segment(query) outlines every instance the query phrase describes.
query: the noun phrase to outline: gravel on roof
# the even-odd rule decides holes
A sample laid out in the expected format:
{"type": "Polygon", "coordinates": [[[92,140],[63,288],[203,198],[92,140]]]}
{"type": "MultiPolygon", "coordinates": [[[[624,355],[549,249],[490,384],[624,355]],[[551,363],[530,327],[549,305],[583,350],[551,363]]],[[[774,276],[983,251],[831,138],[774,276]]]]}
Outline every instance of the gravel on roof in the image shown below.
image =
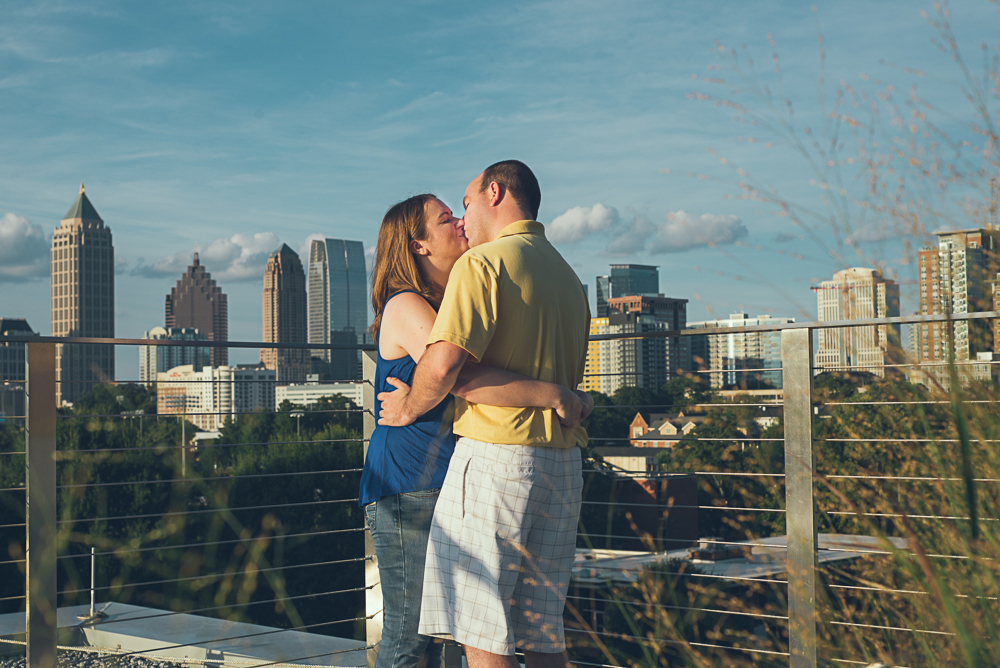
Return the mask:
{"type": "MultiPolygon", "coordinates": [[[[180,664],[169,661],[136,656],[121,656],[113,653],[103,654],[95,652],[85,652],[65,650],[59,650],[58,655],[58,668],[180,668],[180,664]]],[[[27,668],[26,659],[23,655],[19,657],[0,657],[0,668],[27,668]]]]}

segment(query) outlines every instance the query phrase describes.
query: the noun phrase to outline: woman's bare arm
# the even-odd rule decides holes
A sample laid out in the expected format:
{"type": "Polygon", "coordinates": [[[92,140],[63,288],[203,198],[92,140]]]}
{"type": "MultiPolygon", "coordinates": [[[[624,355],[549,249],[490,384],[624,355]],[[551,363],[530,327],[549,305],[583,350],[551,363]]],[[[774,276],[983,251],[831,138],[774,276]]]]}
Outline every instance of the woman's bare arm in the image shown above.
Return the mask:
{"type": "Polygon", "coordinates": [[[470,402],[497,406],[550,408],[555,410],[565,426],[572,426],[586,418],[593,406],[592,399],[584,393],[574,391],[559,385],[533,379],[509,370],[466,362],[452,391],[470,402]]]}

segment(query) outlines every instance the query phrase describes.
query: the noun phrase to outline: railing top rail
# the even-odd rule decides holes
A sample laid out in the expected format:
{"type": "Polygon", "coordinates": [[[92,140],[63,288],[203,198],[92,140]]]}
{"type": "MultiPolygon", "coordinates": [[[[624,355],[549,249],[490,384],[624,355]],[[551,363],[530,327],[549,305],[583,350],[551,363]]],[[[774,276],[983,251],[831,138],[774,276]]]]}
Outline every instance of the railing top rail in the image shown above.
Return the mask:
{"type": "Polygon", "coordinates": [[[376,350],[375,344],[356,344],[352,345],[317,343],[288,343],[237,341],[177,340],[165,339],[136,339],[89,337],[36,336],[19,334],[0,335],[0,343],[11,342],[73,344],[97,344],[155,346],[172,346],[210,348],[269,348],[322,350],[376,350]]]}
{"type": "Polygon", "coordinates": [[[831,329],[852,327],[958,321],[1000,319],[1000,311],[988,311],[987,312],[919,315],[880,318],[828,321],[814,321],[752,326],[732,327],[704,328],[631,333],[590,335],[590,341],[650,338],[669,338],[693,336],[750,333],[779,332],[785,330],[808,329],[831,329]]]}
{"type": "MultiPolygon", "coordinates": [[[[828,321],[814,321],[738,327],[725,327],[591,335],[589,340],[596,341],[625,339],[666,338],[743,333],[762,333],[798,329],[832,329],[852,327],[1000,319],[1000,310],[970,313],[918,315],[880,318],[828,321]]],[[[376,351],[375,344],[285,343],[242,341],[200,341],[160,339],[34,336],[21,334],[0,335],[0,343],[7,342],[77,344],[96,344],[154,346],[171,346],[213,348],[270,348],[324,350],[351,350],[376,351]]]]}

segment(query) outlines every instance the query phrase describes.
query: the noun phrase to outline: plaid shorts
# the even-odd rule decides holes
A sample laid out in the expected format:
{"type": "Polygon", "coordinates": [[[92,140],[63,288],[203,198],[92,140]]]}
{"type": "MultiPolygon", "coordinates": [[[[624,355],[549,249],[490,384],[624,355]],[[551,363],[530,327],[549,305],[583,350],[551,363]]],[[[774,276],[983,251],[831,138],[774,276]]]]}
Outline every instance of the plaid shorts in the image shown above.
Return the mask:
{"type": "Polygon", "coordinates": [[[563,613],[573,563],[582,490],[581,454],[578,448],[567,449],[485,443],[463,437],[458,440],[432,519],[427,551],[419,632],[425,635],[454,638],[457,642],[499,655],[513,655],[515,648],[555,654],[565,648],[563,613]]]}

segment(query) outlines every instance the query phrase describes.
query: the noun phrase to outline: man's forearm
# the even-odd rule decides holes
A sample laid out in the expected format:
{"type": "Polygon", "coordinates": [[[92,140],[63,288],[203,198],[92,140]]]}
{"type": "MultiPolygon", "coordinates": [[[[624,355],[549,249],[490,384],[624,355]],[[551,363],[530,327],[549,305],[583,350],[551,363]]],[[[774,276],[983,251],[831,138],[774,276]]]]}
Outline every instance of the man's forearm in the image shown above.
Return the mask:
{"type": "Polygon", "coordinates": [[[468,356],[467,352],[458,347],[446,342],[440,342],[430,345],[421,358],[415,370],[411,387],[403,406],[405,414],[415,417],[420,416],[432,409],[451,391],[468,356]]]}

